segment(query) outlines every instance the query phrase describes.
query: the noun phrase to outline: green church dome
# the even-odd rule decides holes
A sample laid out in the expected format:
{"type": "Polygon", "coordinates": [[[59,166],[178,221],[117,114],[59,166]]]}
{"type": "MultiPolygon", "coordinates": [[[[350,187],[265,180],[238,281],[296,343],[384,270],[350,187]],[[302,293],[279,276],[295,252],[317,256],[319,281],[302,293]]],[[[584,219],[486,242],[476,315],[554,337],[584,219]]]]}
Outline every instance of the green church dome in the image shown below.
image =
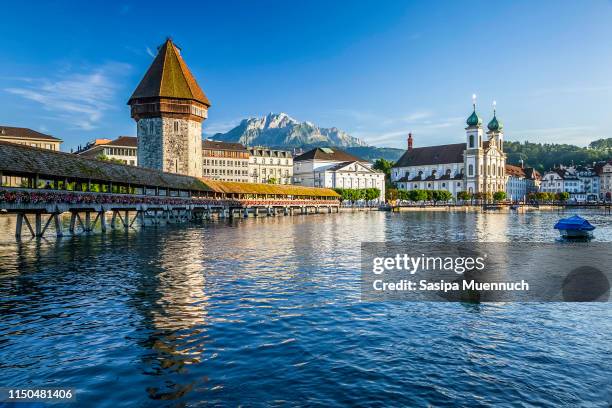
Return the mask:
{"type": "Polygon", "coordinates": [[[468,126],[472,127],[473,126],[479,126],[482,124],[482,120],[479,116],[476,111],[475,107],[474,105],[474,109],[472,113],[468,118],[466,122],[468,126]]]}
{"type": "Polygon", "coordinates": [[[502,130],[503,129],[503,125],[496,117],[496,115],[494,111],[494,115],[490,122],[488,124],[488,129],[493,132],[498,132],[502,130]]]}

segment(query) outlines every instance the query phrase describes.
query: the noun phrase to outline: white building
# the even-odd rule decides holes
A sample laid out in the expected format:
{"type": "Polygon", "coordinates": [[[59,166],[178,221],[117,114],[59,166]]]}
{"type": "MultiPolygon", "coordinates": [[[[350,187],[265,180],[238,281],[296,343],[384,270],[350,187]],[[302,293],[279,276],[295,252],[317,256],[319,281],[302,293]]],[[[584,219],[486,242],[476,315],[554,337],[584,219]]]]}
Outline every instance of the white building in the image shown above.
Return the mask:
{"type": "Polygon", "coordinates": [[[513,201],[526,201],[527,195],[532,192],[537,192],[539,188],[541,176],[534,168],[524,168],[522,165],[518,166],[507,164],[505,167],[507,180],[506,183],[506,190],[507,198],[513,201]]]}
{"type": "Polygon", "coordinates": [[[604,162],[596,164],[595,170],[599,177],[600,191],[600,199],[608,201],[612,201],[612,161],[608,162],[604,162]]]}
{"type": "Polygon", "coordinates": [[[271,180],[275,180],[276,184],[291,184],[293,173],[293,155],[288,151],[271,149],[264,147],[255,147],[249,149],[250,156],[249,163],[249,173],[250,181],[254,183],[267,183],[271,180]]]}
{"type": "Polygon", "coordinates": [[[0,125],[0,141],[3,141],[45,149],[59,151],[61,146],[62,140],[46,134],[27,128],[3,126],[0,125]]]}
{"type": "Polygon", "coordinates": [[[116,160],[129,165],[137,166],[137,138],[129,136],[120,136],[114,140],[108,139],[96,139],[77,151],[76,154],[93,158],[103,158],[116,160]]]}
{"type": "Polygon", "coordinates": [[[600,180],[595,170],[582,167],[567,167],[561,166],[545,173],[542,179],[542,183],[540,189],[543,192],[557,193],[566,192],[570,194],[570,200],[578,202],[583,202],[589,200],[597,200],[600,196],[600,180]]]}
{"type": "Polygon", "coordinates": [[[584,199],[588,201],[597,201],[600,197],[600,178],[595,169],[582,166],[575,168],[575,172],[580,182],[581,189],[584,194],[584,199]]]}
{"type": "Polygon", "coordinates": [[[249,152],[243,144],[205,140],[202,143],[202,173],[203,177],[225,181],[249,182],[249,152]]]}
{"type": "Polygon", "coordinates": [[[466,142],[462,143],[414,148],[412,134],[408,138],[408,149],[393,167],[391,175],[392,181],[396,183],[399,189],[410,190],[416,189],[435,190],[448,190],[454,196],[461,191],[467,191],[474,194],[479,193],[494,193],[498,191],[505,191],[506,187],[505,165],[506,157],[503,151],[503,125],[496,117],[495,110],[492,120],[488,123],[487,140],[483,141],[485,135],[482,125],[482,121],[477,113],[474,103],[474,110],[467,120],[466,135],[466,142]]]}
{"type": "Polygon", "coordinates": [[[380,192],[379,201],[384,201],[385,193],[385,174],[373,169],[371,163],[340,150],[328,148],[316,148],[294,158],[293,180],[294,184],[308,186],[332,188],[360,189],[371,188],[377,188],[380,192]]]}

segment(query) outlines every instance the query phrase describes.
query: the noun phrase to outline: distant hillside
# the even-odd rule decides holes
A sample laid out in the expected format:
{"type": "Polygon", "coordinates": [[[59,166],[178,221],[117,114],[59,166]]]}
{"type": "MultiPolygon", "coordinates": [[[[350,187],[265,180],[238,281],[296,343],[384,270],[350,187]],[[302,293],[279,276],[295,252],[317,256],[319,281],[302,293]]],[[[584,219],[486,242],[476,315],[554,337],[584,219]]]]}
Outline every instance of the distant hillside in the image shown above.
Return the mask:
{"type": "Polygon", "coordinates": [[[523,143],[506,141],[504,144],[504,150],[507,155],[509,163],[518,163],[522,158],[526,166],[530,166],[542,171],[547,170],[559,164],[592,165],[593,162],[612,160],[612,138],[607,139],[602,139],[592,142],[587,148],[566,144],[547,144],[524,142],[523,143]]]}
{"type": "Polygon", "coordinates": [[[214,140],[229,142],[238,142],[250,146],[282,146],[286,148],[309,146],[336,146],[341,148],[363,146],[368,145],[359,139],[351,136],[338,128],[321,128],[310,122],[300,122],[284,113],[271,113],[261,118],[251,118],[242,120],[238,126],[225,133],[218,133],[213,136],[214,140]]]}
{"type": "Polygon", "coordinates": [[[402,149],[392,148],[377,147],[371,146],[365,146],[363,147],[351,147],[344,149],[344,150],[353,155],[367,160],[373,162],[378,159],[383,158],[388,161],[395,162],[406,152],[402,149]]]}

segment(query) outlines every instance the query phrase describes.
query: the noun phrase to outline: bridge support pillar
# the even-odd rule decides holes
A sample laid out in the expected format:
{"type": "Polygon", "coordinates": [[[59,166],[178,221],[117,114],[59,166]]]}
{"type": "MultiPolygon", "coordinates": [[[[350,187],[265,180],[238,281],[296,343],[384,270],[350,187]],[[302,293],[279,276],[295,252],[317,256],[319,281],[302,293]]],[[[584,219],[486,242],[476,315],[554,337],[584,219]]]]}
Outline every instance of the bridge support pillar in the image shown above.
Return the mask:
{"type": "Polygon", "coordinates": [[[129,222],[129,210],[125,210],[124,215],[124,229],[128,229],[130,225],[129,222]]]}
{"type": "Polygon", "coordinates": [[[248,218],[248,208],[244,208],[243,216],[244,218],[248,218]]]}
{"type": "Polygon", "coordinates": [[[71,216],[70,220],[69,229],[70,234],[74,234],[75,233],[76,221],[77,213],[75,212],[71,212],[71,216]]]}
{"type": "Polygon", "coordinates": [[[32,236],[36,236],[29,221],[26,214],[21,212],[17,214],[16,229],[15,237],[20,240],[21,236],[23,223],[25,222],[26,225],[32,236]]]}
{"type": "Polygon", "coordinates": [[[98,215],[99,219],[100,217],[100,222],[101,232],[104,233],[105,233],[107,229],[106,214],[104,210],[102,210],[98,215]]]}
{"type": "Polygon", "coordinates": [[[63,235],[62,219],[60,218],[62,217],[61,213],[57,213],[53,215],[56,234],[57,237],[62,237],[63,235]]]}
{"type": "Polygon", "coordinates": [[[92,231],[91,218],[91,213],[88,211],[86,211],[85,214],[85,226],[84,230],[87,232],[91,232],[92,231]]]}
{"type": "Polygon", "coordinates": [[[40,213],[36,213],[35,216],[35,237],[41,237],[42,235],[42,214],[40,213]]]}

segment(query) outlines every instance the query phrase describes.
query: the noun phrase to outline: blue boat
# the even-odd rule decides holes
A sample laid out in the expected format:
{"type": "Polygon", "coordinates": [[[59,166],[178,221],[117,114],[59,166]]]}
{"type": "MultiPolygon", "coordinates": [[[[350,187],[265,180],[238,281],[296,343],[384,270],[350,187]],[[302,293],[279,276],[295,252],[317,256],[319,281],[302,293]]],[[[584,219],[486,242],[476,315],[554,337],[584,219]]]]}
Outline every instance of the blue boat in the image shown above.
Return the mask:
{"type": "Polygon", "coordinates": [[[558,230],[563,238],[591,238],[593,233],[591,232],[596,228],[587,221],[588,220],[576,215],[571,217],[559,220],[555,225],[554,228],[558,230]]]}

